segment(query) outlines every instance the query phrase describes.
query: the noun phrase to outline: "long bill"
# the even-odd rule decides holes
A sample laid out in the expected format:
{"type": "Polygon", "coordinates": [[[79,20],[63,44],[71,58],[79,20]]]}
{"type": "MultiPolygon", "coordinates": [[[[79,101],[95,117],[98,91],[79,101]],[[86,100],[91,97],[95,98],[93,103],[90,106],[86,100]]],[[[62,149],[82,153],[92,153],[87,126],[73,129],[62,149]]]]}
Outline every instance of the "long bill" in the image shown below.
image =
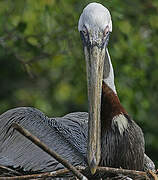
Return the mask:
{"type": "Polygon", "coordinates": [[[94,174],[98,165],[100,161],[101,151],[101,123],[100,117],[101,107],[101,96],[102,88],[103,70],[105,54],[105,48],[101,48],[97,46],[95,46],[88,48],[86,47],[84,48],[86,61],[87,71],[88,94],[88,105],[89,111],[88,132],[88,138],[87,157],[89,166],[92,174],[94,174]]]}

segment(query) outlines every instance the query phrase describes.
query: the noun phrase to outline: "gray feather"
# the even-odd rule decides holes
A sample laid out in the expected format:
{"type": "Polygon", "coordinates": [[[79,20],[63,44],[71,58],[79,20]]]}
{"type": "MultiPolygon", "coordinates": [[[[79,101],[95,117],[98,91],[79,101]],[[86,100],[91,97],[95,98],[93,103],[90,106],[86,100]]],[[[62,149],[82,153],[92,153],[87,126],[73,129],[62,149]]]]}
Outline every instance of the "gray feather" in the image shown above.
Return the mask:
{"type": "Polygon", "coordinates": [[[50,148],[57,152],[64,158],[74,165],[86,165],[85,159],[86,151],[87,135],[85,136],[87,129],[80,127],[84,126],[84,121],[79,121],[77,117],[80,116],[84,118],[82,119],[87,119],[87,113],[73,113],[62,118],[49,118],[40,111],[36,109],[28,107],[23,107],[10,110],[6,112],[0,116],[0,164],[3,165],[18,167],[18,166],[22,167],[27,171],[50,171],[58,169],[64,167],[46,153],[16,131],[9,127],[13,122],[17,122],[29,131],[36,136],[50,148]]]}
{"type": "MultiPolygon", "coordinates": [[[[84,112],[79,112],[67,114],[66,116],[57,118],[49,118],[40,111],[34,108],[24,107],[12,109],[4,113],[0,117],[0,164],[5,166],[20,167],[27,171],[40,171],[40,172],[56,170],[64,167],[54,159],[44,152],[30,141],[23,136],[15,130],[10,127],[13,122],[19,123],[21,125],[29,131],[36,136],[50,148],[58,153],[72,164],[75,166],[78,165],[86,166],[87,137],[88,131],[88,113],[84,112]]],[[[152,165],[152,169],[155,168],[153,163],[148,156],[145,155],[144,158],[145,166],[144,164],[145,169],[151,169],[151,163],[152,165]]],[[[102,153],[107,157],[107,162],[109,155],[106,150],[102,153]]],[[[112,153],[112,149],[113,148],[109,149],[109,153],[112,153]]]]}

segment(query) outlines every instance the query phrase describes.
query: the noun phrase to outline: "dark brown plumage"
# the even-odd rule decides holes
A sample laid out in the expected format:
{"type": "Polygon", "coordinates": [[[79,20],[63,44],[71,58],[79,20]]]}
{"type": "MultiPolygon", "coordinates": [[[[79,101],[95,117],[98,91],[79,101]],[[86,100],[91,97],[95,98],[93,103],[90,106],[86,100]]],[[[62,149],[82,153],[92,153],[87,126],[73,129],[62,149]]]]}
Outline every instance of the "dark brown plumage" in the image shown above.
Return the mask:
{"type": "Polygon", "coordinates": [[[100,165],[103,166],[107,166],[114,167],[137,170],[143,170],[144,162],[144,137],[141,129],[129,116],[125,110],[120,103],[118,96],[103,82],[102,95],[101,118],[101,158],[100,165]]]}

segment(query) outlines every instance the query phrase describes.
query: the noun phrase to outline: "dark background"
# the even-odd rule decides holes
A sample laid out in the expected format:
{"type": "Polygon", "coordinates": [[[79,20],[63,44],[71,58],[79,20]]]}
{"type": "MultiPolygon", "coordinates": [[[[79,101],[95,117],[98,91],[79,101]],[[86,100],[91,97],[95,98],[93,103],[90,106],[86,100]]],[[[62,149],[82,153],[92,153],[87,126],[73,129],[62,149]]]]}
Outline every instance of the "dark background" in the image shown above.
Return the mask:
{"type": "MultiPolygon", "coordinates": [[[[49,116],[61,116],[67,113],[77,111],[87,111],[87,104],[86,73],[85,64],[81,42],[77,27],[78,25],[78,20],[83,8],[91,1],[87,0],[33,0],[6,0],[0,2],[0,114],[11,108],[22,106],[32,106],[38,108],[49,116]]],[[[146,152],[154,161],[158,165],[158,91],[158,0],[137,0],[133,1],[129,0],[100,0],[99,2],[108,8],[112,14],[113,26],[113,31],[110,38],[109,49],[115,72],[115,81],[118,94],[123,105],[132,117],[142,128],[145,135],[146,147],[146,152]]]]}

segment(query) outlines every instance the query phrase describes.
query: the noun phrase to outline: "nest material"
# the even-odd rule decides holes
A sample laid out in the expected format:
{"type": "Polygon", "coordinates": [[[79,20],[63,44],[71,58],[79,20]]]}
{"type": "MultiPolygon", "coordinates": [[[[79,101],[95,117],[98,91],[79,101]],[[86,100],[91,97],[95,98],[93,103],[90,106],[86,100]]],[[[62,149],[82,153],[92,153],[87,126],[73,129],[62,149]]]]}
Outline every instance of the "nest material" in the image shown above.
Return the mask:
{"type": "Polygon", "coordinates": [[[96,173],[92,176],[88,168],[86,167],[75,167],[70,164],[64,159],[56,153],[48,148],[45,144],[41,142],[38,138],[34,136],[25,129],[18,124],[14,123],[13,122],[12,127],[18,131],[27,138],[31,140],[31,141],[42,149],[65,166],[67,168],[65,169],[58,170],[56,171],[40,173],[30,172],[26,172],[24,171],[19,168],[13,169],[8,167],[2,166],[0,166],[0,180],[4,180],[25,179],[57,179],[55,180],[64,179],[77,179],[81,180],[94,179],[94,180],[101,179],[115,180],[120,179],[118,180],[124,179],[129,180],[133,179],[134,180],[140,180],[144,179],[151,180],[149,179],[158,180],[158,171],[156,172],[149,170],[145,172],[141,171],[130,170],[117,168],[105,167],[98,167],[96,173]]]}

